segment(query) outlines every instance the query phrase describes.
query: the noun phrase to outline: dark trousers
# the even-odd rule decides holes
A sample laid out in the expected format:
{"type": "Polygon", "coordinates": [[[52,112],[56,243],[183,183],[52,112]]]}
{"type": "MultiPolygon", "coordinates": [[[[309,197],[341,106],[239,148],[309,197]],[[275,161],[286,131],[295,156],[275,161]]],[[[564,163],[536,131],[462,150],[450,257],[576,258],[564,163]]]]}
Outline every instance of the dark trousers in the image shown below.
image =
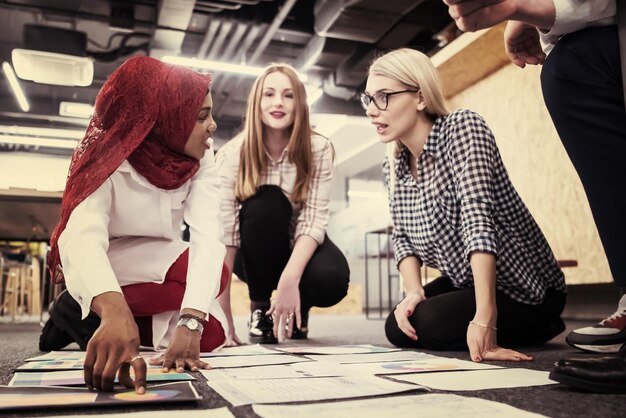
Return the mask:
{"type": "MultiPolygon", "coordinates": [[[[474,288],[456,289],[448,277],[443,276],[424,286],[427,299],[419,303],[409,319],[418,337],[417,341],[412,340],[399,329],[393,311],[388,317],[385,326],[386,336],[391,343],[399,347],[410,348],[423,348],[437,350],[467,350],[466,338],[468,323],[474,317],[476,310],[474,288]]],[[[542,303],[538,305],[532,305],[516,302],[501,292],[496,291],[496,300],[498,316],[497,325],[498,344],[505,347],[541,344],[553,338],[564,330],[565,326],[560,316],[565,304],[566,297],[565,293],[549,289],[542,303]]]]}
{"type": "Polygon", "coordinates": [[[545,102],[561,140],[582,182],[616,285],[622,288],[626,287],[626,194],[623,187],[626,177],[626,113],[623,96],[619,46],[616,26],[590,28],[567,35],[561,39],[546,59],[541,75],[542,86],[545,102]]]}
{"type": "MultiPolygon", "coordinates": [[[[276,288],[281,275],[291,255],[290,236],[289,230],[292,213],[292,205],[279,187],[267,185],[260,187],[256,194],[243,202],[239,217],[241,242],[234,268],[235,274],[248,284],[251,301],[260,302],[269,301],[272,291],[276,288]]],[[[323,243],[319,245],[305,269],[300,282],[301,305],[304,311],[312,306],[329,307],[339,302],[347,293],[350,272],[346,258],[330,239],[326,236],[323,243]]]]}

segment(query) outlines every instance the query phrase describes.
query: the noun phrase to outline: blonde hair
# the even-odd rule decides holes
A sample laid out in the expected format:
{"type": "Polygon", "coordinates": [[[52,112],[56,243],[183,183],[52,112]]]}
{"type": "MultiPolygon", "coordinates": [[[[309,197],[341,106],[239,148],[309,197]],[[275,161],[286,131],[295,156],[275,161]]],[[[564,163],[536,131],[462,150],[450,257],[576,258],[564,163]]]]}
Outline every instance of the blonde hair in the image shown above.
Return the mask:
{"type": "MultiPolygon", "coordinates": [[[[387,53],[374,60],[369,69],[369,75],[380,75],[397,81],[405,85],[407,89],[414,89],[419,90],[425,104],[425,112],[433,121],[439,116],[450,114],[445,105],[442,91],[436,69],[428,57],[424,54],[416,50],[405,48],[401,48],[387,53]]],[[[395,180],[395,160],[401,149],[401,144],[397,140],[388,144],[387,149],[387,155],[390,171],[390,192],[393,196],[395,180]]]]}
{"type": "Polygon", "coordinates": [[[260,184],[261,176],[267,165],[267,161],[263,143],[263,124],[261,116],[261,100],[263,96],[263,84],[268,75],[275,72],[280,72],[288,77],[292,85],[294,97],[294,119],[287,148],[289,160],[296,166],[297,172],[294,187],[290,194],[292,202],[304,202],[306,198],[313,173],[312,165],[311,137],[313,132],[310,126],[310,120],[305,87],[294,68],[287,64],[281,64],[269,65],[265,70],[255,81],[249,95],[243,136],[244,136],[239,168],[235,190],[236,197],[242,201],[248,199],[256,193],[260,184]]]}

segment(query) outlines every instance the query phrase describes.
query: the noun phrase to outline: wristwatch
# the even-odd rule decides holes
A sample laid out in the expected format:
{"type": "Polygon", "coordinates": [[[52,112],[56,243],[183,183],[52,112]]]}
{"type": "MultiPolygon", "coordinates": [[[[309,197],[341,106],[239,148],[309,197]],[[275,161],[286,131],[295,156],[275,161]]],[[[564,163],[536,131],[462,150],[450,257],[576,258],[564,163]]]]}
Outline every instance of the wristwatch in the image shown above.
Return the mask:
{"type": "Polygon", "coordinates": [[[183,315],[177,323],[177,327],[185,326],[192,331],[197,331],[201,333],[203,332],[204,327],[202,319],[191,316],[183,315]]]}

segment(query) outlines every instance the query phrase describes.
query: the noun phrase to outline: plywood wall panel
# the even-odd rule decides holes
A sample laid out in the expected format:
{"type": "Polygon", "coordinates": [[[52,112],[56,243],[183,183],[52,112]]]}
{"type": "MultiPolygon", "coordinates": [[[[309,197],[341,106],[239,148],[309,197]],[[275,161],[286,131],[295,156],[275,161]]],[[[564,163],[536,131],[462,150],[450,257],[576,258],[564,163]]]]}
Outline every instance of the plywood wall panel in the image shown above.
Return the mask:
{"type": "Polygon", "coordinates": [[[493,130],[504,161],[514,185],[546,236],[558,259],[576,259],[579,267],[564,269],[567,284],[610,282],[612,278],[582,185],[558,137],[543,101],[539,79],[540,67],[529,67],[523,70],[509,64],[451,98],[448,102],[451,109],[462,107],[471,109],[481,114],[493,130]]]}

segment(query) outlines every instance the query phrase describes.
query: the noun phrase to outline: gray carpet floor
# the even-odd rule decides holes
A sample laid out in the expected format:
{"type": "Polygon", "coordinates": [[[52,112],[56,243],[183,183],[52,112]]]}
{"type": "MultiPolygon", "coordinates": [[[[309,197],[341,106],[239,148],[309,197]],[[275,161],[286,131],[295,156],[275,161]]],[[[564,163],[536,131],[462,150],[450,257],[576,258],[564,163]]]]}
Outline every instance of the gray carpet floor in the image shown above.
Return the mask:
{"type": "MultiPolygon", "coordinates": [[[[455,394],[486,399],[505,403],[515,407],[552,417],[626,417],[626,395],[597,394],[571,389],[562,385],[550,385],[550,386],[459,392],[455,394]]],[[[310,337],[307,343],[313,345],[332,345],[369,343],[384,346],[390,346],[384,337],[382,320],[369,320],[362,316],[316,315],[310,319],[310,337]]],[[[60,408],[52,410],[39,411],[35,410],[3,415],[4,416],[20,416],[80,415],[175,409],[203,409],[227,406],[237,418],[257,417],[250,406],[232,407],[220,396],[203,383],[204,377],[198,372],[198,381],[193,384],[204,399],[194,404],[167,404],[138,407],[80,408],[60,408]]],[[[0,323],[0,384],[7,384],[10,380],[14,369],[23,363],[23,359],[40,354],[37,345],[40,328],[39,324],[27,323],[0,323]]],[[[522,367],[539,370],[549,371],[557,359],[567,355],[580,354],[565,344],[563,333],[548,344],[538,347],[529,347],[519,350],[534,356],[534,361],[521,363],[507,362],[496,363],[506,367],[522,367]]],[[[465,352],[429,352],[436,355],[469,360],[469,354],[465,352]]],[[[240,336],[245,336],[245,317],[237,317],[236,322],[240,336]]],[[[567,321],[568,330],[589,324],[589,321],[567,321]]],[[[420,415],[417,410],[415,416],[420,415]]]]}

